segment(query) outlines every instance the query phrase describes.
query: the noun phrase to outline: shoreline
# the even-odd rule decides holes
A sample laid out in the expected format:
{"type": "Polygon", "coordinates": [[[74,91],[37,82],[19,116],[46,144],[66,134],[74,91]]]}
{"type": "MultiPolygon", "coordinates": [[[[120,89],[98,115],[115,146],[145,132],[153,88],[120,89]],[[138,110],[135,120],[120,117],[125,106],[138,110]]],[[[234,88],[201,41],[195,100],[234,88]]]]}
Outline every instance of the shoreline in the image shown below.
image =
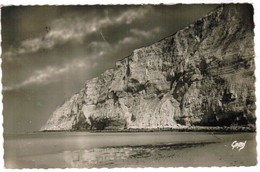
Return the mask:
{"type": "Polygon", "coordinates": [[[157,128],[159,129],[153,128],[145,128],[139,129],[141,128],[120,129],[114,129],[94,130],[50,130],[34,131],[34,133],[38,133],[38,132],[42,133],[47,132],[80,132],[99,133],[128,133],[133,132],[131,133],[138,132],[172,132],[170,131],[175,132],[228,132],[232,133],[247,132],[256,132],[256,127],[241,126],[223,127],[214,127],[194,126],[190,126],[192,127],[188,127],[170,128],[157,128]]]}

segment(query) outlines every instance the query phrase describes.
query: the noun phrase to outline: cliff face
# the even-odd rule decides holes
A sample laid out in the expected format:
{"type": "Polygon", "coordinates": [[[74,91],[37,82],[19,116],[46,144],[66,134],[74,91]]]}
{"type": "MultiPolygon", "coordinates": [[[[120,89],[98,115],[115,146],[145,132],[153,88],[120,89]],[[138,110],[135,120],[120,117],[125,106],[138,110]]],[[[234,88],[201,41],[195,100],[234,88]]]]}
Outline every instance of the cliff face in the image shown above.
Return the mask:
{"type": "Polygon", "coordinates": [[[115,68],[106,71],[98,77],[87,81],[84,88],[78,93],[74,95],[55,111],[42,130],[67,130],[100,129],[155,128],[175,128],[182,125],[189,126],[222,126],[255,124],[255,111],[254,42],[252,14],[247,12],[253,7],[245,5],[225,5],[218,8],[196,22],[169,37],[149,46],[134,50],[132,55],[117,62],[115,68]]]}

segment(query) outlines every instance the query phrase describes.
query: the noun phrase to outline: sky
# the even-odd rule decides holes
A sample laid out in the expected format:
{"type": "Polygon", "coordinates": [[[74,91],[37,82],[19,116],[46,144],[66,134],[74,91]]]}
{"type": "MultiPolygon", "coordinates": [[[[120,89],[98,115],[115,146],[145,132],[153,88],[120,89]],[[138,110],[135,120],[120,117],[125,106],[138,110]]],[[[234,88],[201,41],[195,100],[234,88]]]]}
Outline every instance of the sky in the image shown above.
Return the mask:
{"type": "Polygon", "coordinates": [[[106,70],[115,66],[115,62],[131,54],[134,49],[149,45],[158,41],[193,23],[198,19],[204,16],[210,11],[217,7],[217,5],[179,5],[135,6],[26,6],[10,6],[1,8],[2,38],[2,70],[4,130],[5,133],[18,133],[38,131],[44,125],[55,109],[59,106],[67,99],[84,88],[84,83],[89,79],[96,77],[106,70]]]}

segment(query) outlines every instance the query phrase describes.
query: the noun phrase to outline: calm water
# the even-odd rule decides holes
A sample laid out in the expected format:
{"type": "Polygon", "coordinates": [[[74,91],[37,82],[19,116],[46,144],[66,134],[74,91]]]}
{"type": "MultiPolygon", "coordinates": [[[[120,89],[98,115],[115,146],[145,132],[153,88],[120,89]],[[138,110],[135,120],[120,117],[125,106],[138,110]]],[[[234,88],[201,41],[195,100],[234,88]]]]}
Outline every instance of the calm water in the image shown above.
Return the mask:
{"type": "Polygon", "coordinates": [[[76,132],[55,132],[51,133],[42,133],[11,135],[4,135],[5,139],[4,147],[5,149],[5,166],[8,168],[58,168],[75,167],[79,168],[104,167],[158,167],[162,166],[166,167],[187,166],[251,166],[256,164],[256,148],[255,133],[235,133],[231,134],[192,132],[167,132],[113,133],[98,133],[76,132]],[[245,147],[240,152],[236,149],[232,149],[231,145],[234,141],[241,142],[247,141],[245,147]]]}

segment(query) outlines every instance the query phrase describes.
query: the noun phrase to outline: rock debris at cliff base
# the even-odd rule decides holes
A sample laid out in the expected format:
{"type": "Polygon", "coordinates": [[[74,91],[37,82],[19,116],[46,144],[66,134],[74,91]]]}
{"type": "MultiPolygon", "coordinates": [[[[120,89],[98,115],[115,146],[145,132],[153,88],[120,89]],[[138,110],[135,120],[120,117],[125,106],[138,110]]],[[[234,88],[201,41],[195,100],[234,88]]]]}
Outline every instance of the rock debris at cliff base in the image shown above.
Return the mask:
{"type": "Polygon", "coordinates": [[[254,43],[253,7],[248,4],[227,4],[220,6],[196,22],[168,37],[151,45],[134,50],[131,55],[117,62],[114,68],[106,71],[98,77],[87,81],[84,88],[78,93],[74,95],[55,110],[41,130],[103,130],[172,128],[204,126],[241,126],[254,127],[256,118],[255,113],[255,108],[254,43]]]}

